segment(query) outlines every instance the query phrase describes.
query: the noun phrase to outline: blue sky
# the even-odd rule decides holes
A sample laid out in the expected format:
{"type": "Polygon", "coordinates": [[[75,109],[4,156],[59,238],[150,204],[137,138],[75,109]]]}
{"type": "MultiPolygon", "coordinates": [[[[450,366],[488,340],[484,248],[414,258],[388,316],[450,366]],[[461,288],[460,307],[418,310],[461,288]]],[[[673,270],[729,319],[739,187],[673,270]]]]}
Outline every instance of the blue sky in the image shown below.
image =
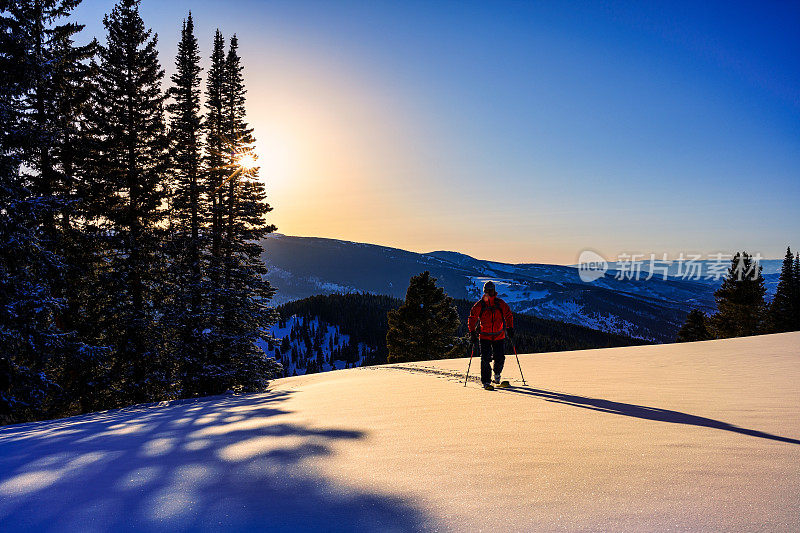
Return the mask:
{"type": "MultiPolygon", "coordinates": [[[[171,72],[181,20],[192,9],[204,58],[208,56],[214,28],[239,35],[249,93],[249,110],[279,231],[387,244],[417,251],[449,249],[496,260],[572,263],[582,249],[591,248],[611,258],[621,253],[710,253],[744,249],[780,258],[788,243],[800,247],[800,22],[800,3],[674,2],[294,2],[143,0],[144,21],[159,33],[163,64],[171,72]]],[[[101,17],[114,3],[88,0],[76,12],[90,34],[102,35],[101,17]]]]}

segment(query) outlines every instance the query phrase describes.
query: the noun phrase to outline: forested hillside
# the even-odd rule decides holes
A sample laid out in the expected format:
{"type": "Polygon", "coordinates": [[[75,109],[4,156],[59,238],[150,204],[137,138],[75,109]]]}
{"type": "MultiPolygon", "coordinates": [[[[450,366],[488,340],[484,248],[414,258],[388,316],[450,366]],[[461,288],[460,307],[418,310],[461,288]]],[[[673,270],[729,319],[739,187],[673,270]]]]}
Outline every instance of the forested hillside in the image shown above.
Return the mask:
{"type": "MultiPolygon", "coordinates": [[[[314,296],[278,306],[280,320],[270,331],[276,342],[264,343],[264,349],[282,363],[286,376],[348,367],[386,363],[386,336],[388,328],[387,311],[401,307],[402,299],[382,295],[350,293],[314,296]]],[[[566,323],[516,313],[515,318],[515,339],[518,352],[526,353],[560,351],[646,344],[640,340],[566,323]]],[[[466,318],[473,303],[465,300],[455,300],[462,325],[458,333],[464,340],[464,350],[466,354],[466,318]]],[[[441,357],[441,354],[431,354],[431,358],[441,357]]]]}

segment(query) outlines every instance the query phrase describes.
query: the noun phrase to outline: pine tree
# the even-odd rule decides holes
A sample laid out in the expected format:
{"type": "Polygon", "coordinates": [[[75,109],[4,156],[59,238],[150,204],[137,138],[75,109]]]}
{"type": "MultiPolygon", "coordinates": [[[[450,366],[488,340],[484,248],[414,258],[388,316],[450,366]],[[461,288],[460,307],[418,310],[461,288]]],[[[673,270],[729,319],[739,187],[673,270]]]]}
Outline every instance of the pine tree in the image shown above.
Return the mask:
{"type": "Polygon", "coordinates": [[[59,384],[62,402],[76,406],[79,412],[83,410],[83,397],[87,392],[86,383],[92,381],[91,369],[93,360],[102,352],[91,345],[92,337],[83,335],[93,327],[83,322],[80,308],[87,292],[84,259],[89,243],[81,225],[81,199],[78,186],[85,169],[82,164],[86,148],[82,122],[88,100],[91,72],[89,62],[96,50],[96,40],[84,46],[76,46],[74,37],[84,26],[73,22],[60,22],[68,18],[78,1],[33,1],[35,66],[30,67],[36,78],[33,91],[27,95],[39,145],[35,159],[28,164],[36,170],[42,196],[51,199],[50,208],[43,225],[45,247],[60,258],[60,265],[52,280],[53,294],[63,304],[55,317],[57,326],[68,340],[63,357],[50,367],[52,376],[59,384]]]}
{"type": "Polygon", "coordinates": [[[715,298],[717,306],[717,313],[710,318],[711,329],[715,337],[722,338],[756,335],[763,332],[765,319],[765,307],[764,296],[766,292],[761,266],[746,252],[737,252],[732,259],[727,275],[721,286],[715,293],[715,298]]]}
{"type": "Polygon", "coordinates": [[[208,121],[204,128],[200,118],[199,58],[191,14],[185,21],[169,95],[161,93],[163,74],[156,52],[157,37],[147,30],[139,14],[139,0],[121,0],[105,18],[106,43],[77,47],[72,40],[82,26],[63,22],[80,0],[0,0],[0,347],[0,424],[186,395],[235,390],[259,390],[282,369],[256,345],[276,316],[268,304],[275,290],[265,281],[259,239],[275,228],[266,221],[270,208],[256,169],[241,162],[253,149],[254,139],[245,119],[245,92],[235,36],[226,57],[222,36],[217,32],[207,91],[208,121]],[[203,137],[211,148],[203,153],[203,137]],[[165,111],[171,120],[166,131],[165,111]]]}
{"type": "MultiPolygon", "coordinates": [[[[205,143],[204,160],[204,189],[206,196],[206,204],[210,206],[210,211],[205,211],[205,224],[208,228],[210,245],[206,267],[206,286],[205,291],[209,314],[216,315],[224,302],[224,292],[222,288],[223,258],[222,250],[225,190],[223,186],[230,170],[226,162],[226,146],[224,108],[223,102],[226,89],[225,42],[220,31],[216,29],[210,65],[206,82],[205,101],[206,114],[204,124],[205,143]]],[[[219,328],[218,320],[213,320],[204,337],[208,350],[212,353],[220,353],[224,348],[224,341],[219,328]]]]}
{"type": "Polygon", "coordinates": [[[426,271],[411,278],[404,303],[400,308],[388,312],[389,328],[386,337],[389,362],[415,361],[442,358],[446,356],[453,348],[460,323],[457,311],[451,298],[447,296],[442,288],[436,286],[436,279],[430,276],[430,272],[426,271]]]}
{"type": "MultiPolygon", "coordinates": [[[[88,255],[92,247],[90,236],[84,229],[83,223],[87,219],[83,203],[83,188],[86,182],[86,164],[90,145],[84,126],[85,114],[91,93],[93,71],[90,62],[97,50],[97,40],[85,46],[75,46],[72,37],[75,30],[84,27],[76,25],[67,31],[56,32],[54,48],[57,59],[51,82],[53,88],[52,143],[52,159],[55,164],[55,193],[59,199],[57,250],[64,257],[65,267],[59,279],[58,294],[65,299],[66,308],[59,318],[67,330],[75,330],[80,338],[90,339],[93,325],[85,322],[81,308],[91,291],[86,283],[90,276],[86,269],[88,255]]],[[[67,373],[77,375],[84,364],[77,361],[67,373]]]]}
{"type": "Polygon", "coordinates": [[[231,270],[235,264],[233,256],[237,239],[236,230],[238,219],[239,184],[247,183],[239,177],[240,172],[250,173],[252,178],[256,177],[253,169],[244,169],[239,166],[241,160],[252,154],[254,141],[251,130],[245,121],[245,92],[241,61],[238,52],[238,40],[235,33],[230,42],[228,53],[225,59],[225,66],[223,102],[223,136],[229,174],[220,186],[225,193],[222,203],[225,216],[223,242],[225,287],[230,284],[231,270]]]}
{"type": "Polygon", "coordinates": [[[769,307],[768,326],[770,332],[780,332],[793,331],[795,328],[795,322],[797,314],[797,309],[795,309],[797,292],[796,279],[794,269],[795,257],[788,246],[783,263],[776,292],[769,307]]]}
{"type": "Polygon", "coordinates": [[[22,30],[26,20],[12,10],[17,4],[2,3],[0,12],[0,123],[0,226],[0,344],[4,348],[0,352],[0,424],[22,421],[42,411],[41,400],[46,396],[49,382],[38,378],[41,368],[40,347],[50,345],[52,329],[45,333],[38,327],[42,322],[47,323],[47,313],[57,307],[49,296],[49,287],[39,288],[32,267],[46,264],[37,233],[37,217],[34,200],[21,172],[23,148],[32,141],[23,128],[23,108],[19,103],[32,84],[27,67],[31,50],[22,30]],[[40,306],[42,295],[50,305],[44,309],[40,306]]]}
{"type": "MultiPolygon", "coordinates": [[[[278,316],[268,304],[275,291],[265,278],[266,268],[261,258],[260,239],[277,228],[267,222],[267,215],[272,209],[267,202],[264,184],[258,180],[257,167],[243,165],[243,159],[252,154],[254,139],[246,121],[244,84],[241,61],[238,55],[238,39],[233,35],[224,64],[220,118],[209,111],[209,121],[218,121],[220,139],[208,139],[209,153],[221,145],[224,164],[211,169],[227,169],[227,173],[209,179],[223,178],[212,191],[222,191],[217,207],[220,211],[219,259],[214,258],[213,221],[212,216],[212,260],[221,264],[219,287],[214,289],[222,297],[214,300],[218,307],[211,310],[216,313],[212,332],[217,348],[214,352],[216,375],[209,376],[207,393],[229,389],[254,391],[263,389],[270,377],[283,373],[275,360],[267,357],[257,343],[260,338],[267,338],[267,332],[278,316]]],[[[211,77],[218,74],[212,61],[211,77]]],[[[212,266],[211,283],[216,274],[212,266]]]]}
{"type": "Polygon", "coordinates": [[[706,315],[698,309],[693,309],[687,316],[685,323],[678,332],[676,342],[691,342],[708,340],[712,338],[706,323],[707,322],[706,315]]]}
{"type": "Polygon", "coordinates": [[[157,55],[157,38],[146,28],[140,15],[138,0],[121,0],[103,20],[107,33],[106,45],[98,47],[100,60],[89,118],[93,140],[91,187],[88,200],[104,251],[98,266],[105,317],[100,323],[105,341],[115,349],[108,374],[119,389],[119,401],[126,402],[160,398],[169,379],[169,364],[161,358],[163,336],[159,322],[165,310],[160,307],[167,294],[164,285],[164,229],[160,225],[165,215],[163,204],[166,193],[166,135],[163,113],[164,96],[161,91],[163,73],[157,55]]]}
{"type": "Polygon", "coordinates": [[[170,296],[171,310],[168,314],[174,333],[172,339],[174,358],[180,362],[180,377],[185,395],[198,392],[196,381],[205,361],[206,345],[202,337],[207,322],[203,311],[203,280],[201,262],[201,253],[204,246],[202,190],[201,166],[202,144],[200,105],[200,56],[191,11],[183,23],[176,61],[176,69],[168,95],[172,99],[166,108],[171,115],[169,137],[174,181],[171,188],[170,216],[171,220],[170,243],[170,268],[173,290],[170,296]]]}
{"type": "Polygon", "coordinates": [[[794,293],[792,296],[794,302],[792,307],[794,311],[793,322],[793,330],[797,331],[800,330],[800,253],[796,253],[793,265],[793,279],[794,293]]]}
{"type": "Polygon", "coordinates": [[[220,30],[216,30],[211,58],[211,64],[206,83],[206,118],[205,123],[206,147],[204,161],[207,184],[206,188],[211,204],[211,227],[212,241],[211,250],[212,256],[217,258],[221,257],[223,198],[224,198],[223,183],[227,176],[226,153],[227,144],[225,134],[225,111],[223,101],[226,89],[225,42],[220,30]]]}
{"type": "Polygon", "coordinates": [[[71,43],[71,36],[83,27],[73,24],[56,24],[57,20],[68,15],[75,2],[42,0],[11,2],[11,11],[20,23],[19,32],[28,44],[25,66],[30,84],[21,101],[23,111],[21,128],[29,133],[31,142],[27,143],[23,152],[24,166],[27,170],[31,191],[43,200],[42,210],[43,238],[51,242],[56,242],[56,220],[60,205],[59,193],[61,178],[54,156],[54,148],[58,137],[56,108],[58,71],[62,71],[70,58],[62,56],[68,54],[69,50],[59,50],[59,44],[71,43]]]}
{"type": "Polygon", "coordinates": [[[47,216],[48,198],[43,199],[34,191],[32,174],[24,169],[24,163],[38,148],[36,133],[26,112],[25,98],[36,83],[29,65],[36,62],[31,27],[33,23],[30,4],[21,2],[0,3],[0,131],[0,325],[0,424],[22,421],[42,415],[47,409],[45,403],[54,384],[43,372],[45,363],[58,349],[58,333],[52,319],[60,306],[52,296],[52,286],[48,283],[57,267],[56,258],[46,252],[40,229],[41,221],[47,216]]]}
{"type": "Polygon", "coordinates": [[[68,313],[70,274],[75,271],[69,261],[75,235],[69,217],[75,199],[71,197],[75,140],[85,92],[79,89],[88,69],[85,61],[92,51],[93,44],[76,48],[71,37],[84,26],[64,21],[78,3],[73,1],[41,0],[3,3],[3,69],[3,113],[2,216],[3,270],[2,307],[7,314],[2,320],[4,359],[0,365],[17,376],[10,381],[17,390],[14,419],[22,420],[52,415],[74,400],[76,386],[69,378],[76,368],[83,368],[95,352],[76,335],[68,313]],[[47,383],[48,394],[40,387],[47,383]]]}
{"type": "MultiPolygon", "coordinates": [[[[56,326],[55,318],[61,308],[61,302],[52,296],[52,289],[47,281],[59,266],[57,258],[47,252],[42,245],[37,222],[41,215],[38,211],[39,198],[31,194],[20,179],[17,154],[8,150],[14,142],[13,125],[16,114],[8,107],[8,85],[0,82],[0,129],[4,132],[0,138],[2,152],[0,166],[0,242],[0,347],[0,424],[25,421],[47,416],[52,408],[52,397],[57,387],[48,370],[51,364],[64,356],[64,336],[56,326]]],[[[0,73],[4,79],[8,71],[2,68],[0,73]]]]}

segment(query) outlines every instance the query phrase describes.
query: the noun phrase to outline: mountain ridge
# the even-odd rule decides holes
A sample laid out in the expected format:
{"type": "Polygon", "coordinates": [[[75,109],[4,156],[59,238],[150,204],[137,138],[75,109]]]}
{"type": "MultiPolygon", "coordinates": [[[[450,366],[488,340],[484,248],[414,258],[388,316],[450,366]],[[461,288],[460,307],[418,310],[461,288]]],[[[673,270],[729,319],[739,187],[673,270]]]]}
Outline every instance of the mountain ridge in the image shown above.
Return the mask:
{"type": "Polygon", "coordinates": [[[443,250],[421,253],[386,246],[320,237],[289,236],[275,233],[262,240],[263,258],[269,269],[268,278],[278,290],[274,303],[279,304],[319,294],[362,292],[404,298],[410,277],[428,269],[448,294],[456,299],[476,300],[480,295],[483,283],[488,280],[494,281],[499,293],[515,311],[538,317],[567,322],[655,342],[671,342],[690,309],[698,308],[709,314],[715,310],[713,294],[716,284],[703,280],[664,279],[617,279],[613,270],[591,283],[583,282],[574,266],[533,263],[516,264],[480,259],[458,252],[443,250]]]}

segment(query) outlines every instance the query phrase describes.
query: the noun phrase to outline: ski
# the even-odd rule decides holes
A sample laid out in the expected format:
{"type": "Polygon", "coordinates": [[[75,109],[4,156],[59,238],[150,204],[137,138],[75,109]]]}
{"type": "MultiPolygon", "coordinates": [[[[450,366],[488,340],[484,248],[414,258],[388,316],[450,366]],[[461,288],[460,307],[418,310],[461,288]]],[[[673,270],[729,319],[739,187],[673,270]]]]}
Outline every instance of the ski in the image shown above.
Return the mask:
{"type": "Polygon", "coordinates": [[[486,390],[492,391],[498,389],[505,389],[510,388],[512,387],[509,381],[502,381],[498,384],[487,384],[482,387],[486,390]]]}

